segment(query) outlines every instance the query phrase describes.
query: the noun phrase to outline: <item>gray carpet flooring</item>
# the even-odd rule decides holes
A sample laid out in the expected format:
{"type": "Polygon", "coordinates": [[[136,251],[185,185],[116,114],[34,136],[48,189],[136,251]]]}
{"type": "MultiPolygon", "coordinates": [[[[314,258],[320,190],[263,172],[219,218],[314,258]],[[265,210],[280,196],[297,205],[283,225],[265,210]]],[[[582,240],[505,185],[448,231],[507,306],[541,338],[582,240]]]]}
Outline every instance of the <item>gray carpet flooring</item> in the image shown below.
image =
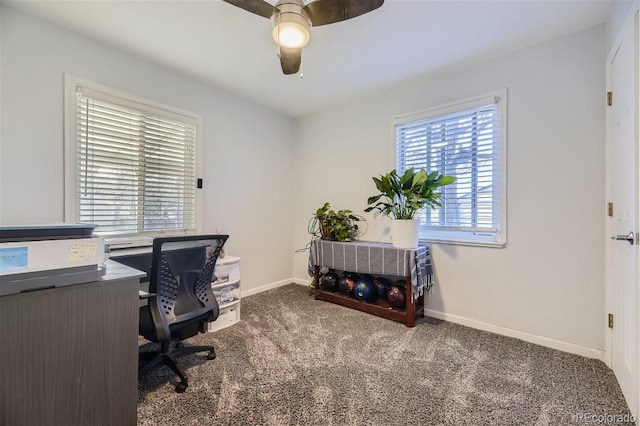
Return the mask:
{"type": "MultiPolygon", "coordinates": [[[[168,368],[162,366],[139,380],[138,425],[501,425],[565,425],[588,424],[585,419],[606,420],[629,412],[612,371],[599,361],[561,352],[514,339],[428,318],[420,319],[416,327],[408,328],[402,324],[326,302],[314,300],[307,288],[293,284],[242,299],[242,322],[215,333],[202,334],[189,340],[187,344],[215,344],[218,356],[216,360],[206,361],[206,352],[180,359],[189,377],[189,387],[184,394],[174,393],[176,379],[168,368]]],[[[622,421],[614,424],[634,424],[622,421]]]]}

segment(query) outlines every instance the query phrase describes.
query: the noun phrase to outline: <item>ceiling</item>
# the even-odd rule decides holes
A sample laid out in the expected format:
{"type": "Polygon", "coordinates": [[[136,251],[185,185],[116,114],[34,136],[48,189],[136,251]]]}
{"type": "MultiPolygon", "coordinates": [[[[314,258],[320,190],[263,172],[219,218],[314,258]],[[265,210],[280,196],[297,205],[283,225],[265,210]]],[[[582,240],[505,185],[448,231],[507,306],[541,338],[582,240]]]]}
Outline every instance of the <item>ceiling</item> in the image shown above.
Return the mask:
{"type": "Polygon", "coordinates": [[[594,26],[606,21],[613,0],[510,0],[498,1],[476,0],[466,1],[446,0],[387,0],[381,8],[351,20],[311,29],[311,41],[303,50],[301,75],[283,75],[276,55],[277,47],[271,37],[271,21],[218,0],[187,1],[183,0],[155,1],[14,1],[3,0],[4,4],[42,18],[122,50],[148,59],[194,78],[220,86],[292,117],[299,117],[321,110],[341,101],[389,84],[421,75],[440,72],[594,26]]]}

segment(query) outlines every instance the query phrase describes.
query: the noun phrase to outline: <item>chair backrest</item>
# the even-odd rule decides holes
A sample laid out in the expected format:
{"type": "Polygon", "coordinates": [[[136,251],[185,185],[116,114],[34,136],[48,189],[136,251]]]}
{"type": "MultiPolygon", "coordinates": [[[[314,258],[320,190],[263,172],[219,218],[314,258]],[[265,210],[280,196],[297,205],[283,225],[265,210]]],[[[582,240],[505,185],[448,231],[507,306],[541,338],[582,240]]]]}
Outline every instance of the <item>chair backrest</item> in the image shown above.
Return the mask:
{"type": "Polygon", "coordinates": [[[170,340],[173,332],[183,326],[202,321],[214,321],[220,312],[211,288],[211,284],[214,268],[221,250],[229,235],[192,235],[177,237],[155,238],[153,242],[153,251],[149,287],[149,291],[156,295],[149,300],[149,306],[159,340],[170,340]]]}

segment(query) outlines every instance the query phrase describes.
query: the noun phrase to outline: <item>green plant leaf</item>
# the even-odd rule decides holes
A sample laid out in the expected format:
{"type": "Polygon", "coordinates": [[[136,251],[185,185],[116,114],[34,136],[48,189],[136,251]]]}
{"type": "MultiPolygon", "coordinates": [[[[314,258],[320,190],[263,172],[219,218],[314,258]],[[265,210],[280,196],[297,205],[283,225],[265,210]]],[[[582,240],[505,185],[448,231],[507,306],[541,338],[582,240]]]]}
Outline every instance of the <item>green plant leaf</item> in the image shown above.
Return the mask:
{"type": "Polygon", "coordinates": [[[428,180],[428,176],[424,170],[421,170],[413,176],[413,180],[412,187],[422,187],[427,180],[428,180]]]}
{"type": "Polygon", "coordinates": [[[368,206],[365,211],[379,210],[381,214],[400,219],[412,219],[417,211],[422,208],[428,206],[432,207],[441,205],[439,201],[441,194],[434,191],[439,187],[453,183],[457,179],[452,176],[444,176],[435,171],[428,173],[424,170],[416,170],[409,168],[400,177],[395,169],[385,175],[378,177],[372,177],[380,194],[369,197],[367,201],[368,206]]]}
{"type": "Polygon", "coordinates": [[[384,194],[377,194],[379,195],[373,196],[368,198],[367,203],[368,204],[372,204],[378,201],[384,194]]]}
{"type": "Polygon", "coordinates": [[[402,190],[408,190],[412,187],[414,180],[415,173],[414,172],[413,168],[409,168],[411,169],[406,170],[399,180],[402,190]]]}
{"type": "Polygon", "coordinates": [[[451,184],[456,181],[457,178],[453,176],[447,176],[443,175],[439,177],[437,181],[439,186],[445,186],[451,184]]]}
{"type": "MultiPolygon", "coordinates": [[[[322,208],[317,209],[315,217],[317,221],[320,232],[323,239],[342,241],[352,241],[359,233],[359,229],[356,223],[363,218],[354,215],[352,211],[347,209],[336,211],[330,207],[330,203],[325,203],[322,208]]],[[[312,229],[310,232],[315,236],[317,231],[312,229]]]]}

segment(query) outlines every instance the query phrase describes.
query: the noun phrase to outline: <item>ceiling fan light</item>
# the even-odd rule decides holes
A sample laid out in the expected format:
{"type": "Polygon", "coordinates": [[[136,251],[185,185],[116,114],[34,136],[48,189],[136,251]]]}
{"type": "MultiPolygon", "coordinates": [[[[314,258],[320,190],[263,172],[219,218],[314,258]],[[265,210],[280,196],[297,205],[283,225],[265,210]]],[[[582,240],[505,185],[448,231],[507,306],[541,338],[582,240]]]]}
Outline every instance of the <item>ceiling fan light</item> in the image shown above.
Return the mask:
{"type": "Polygon", "coordinates": [[[292,48],[300,48],[304,46],[308,43],[310,38],[309,27],[309,22],[307,18],[300,13],[292,12],[284,12],[274,16],[272,36],[277,43],[282,46],[292,48]]]}
{"type": "Polygon", "coordinates": [[[305,46],[309,40],[309,33],[307,29],[297,23],[289,22],[285,22],[275,26],[273,33],[274,40],[280,45],[287,47],[296,48],[305,46]]]}

